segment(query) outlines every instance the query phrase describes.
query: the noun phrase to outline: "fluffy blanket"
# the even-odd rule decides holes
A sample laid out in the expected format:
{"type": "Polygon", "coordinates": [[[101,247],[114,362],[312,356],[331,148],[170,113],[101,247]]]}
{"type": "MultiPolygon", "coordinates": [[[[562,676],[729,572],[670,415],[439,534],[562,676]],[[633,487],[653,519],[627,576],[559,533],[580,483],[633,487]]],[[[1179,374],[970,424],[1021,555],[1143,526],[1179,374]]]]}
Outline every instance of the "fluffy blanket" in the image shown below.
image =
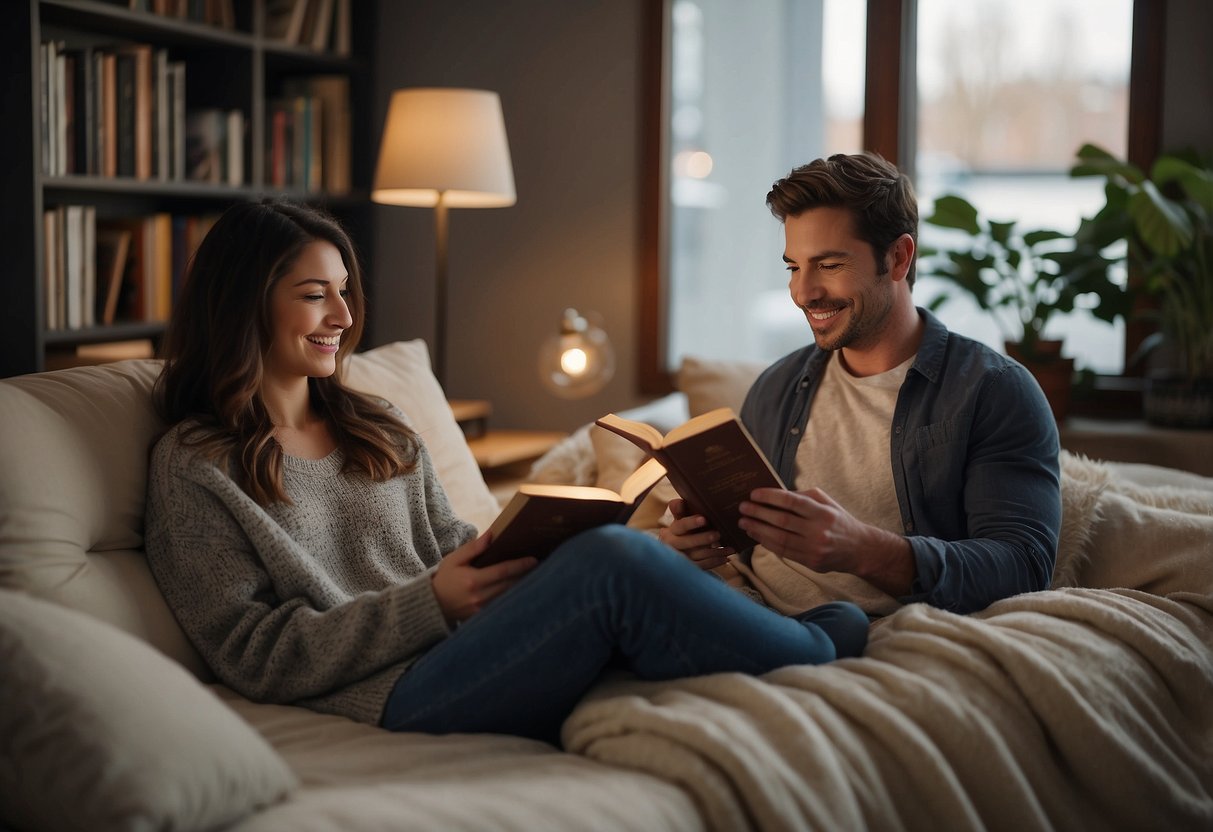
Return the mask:
{"type": "Polygon", "coordinates": [[[874,628],[866,656],[821,667],[789,667],[759,678],[727,674],[668,683],[644,683],[621,678],[605,683],[575,711],[564,728],[565,748],[595,759],[652,772],[685,788],[713,829],[1005,829],[1213,828],[1213,492],[1205,488],[1147,487],[1124,479],[1116,469],[1067,456],[1064,471],[1066,520],[1055,590],[1006,599],[977,614],[964,617],[916,604],[903,608],[874,628]]]}

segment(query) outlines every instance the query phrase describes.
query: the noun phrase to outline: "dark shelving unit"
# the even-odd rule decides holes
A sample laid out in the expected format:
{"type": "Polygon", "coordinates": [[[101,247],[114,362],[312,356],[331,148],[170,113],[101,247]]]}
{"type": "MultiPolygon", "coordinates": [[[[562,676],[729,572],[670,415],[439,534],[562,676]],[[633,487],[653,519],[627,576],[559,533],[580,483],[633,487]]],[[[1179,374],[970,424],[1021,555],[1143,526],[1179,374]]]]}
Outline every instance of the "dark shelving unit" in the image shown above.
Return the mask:
{"type": "Polygon", "coordinates": [[[0,228],[4,244],[7,289],[0,355],[0,378],[45,370],[48,350],[145,337],[158,343],[165,329],[164,323],[126,322],[84,328],[47,330],[45,312],[43,211],[58,205],[93,205],[99,219],[143,215],[161,211],[183,214],[217,213],[237,201],[276,193],[323,206],[344,222],[365,257],[371,250],[368,158],[373,156],[370,95],[375,5],[373,0],[352,2],[352,48],[349,57],[283,44],[264,35],[266,0],[234,0],[235,30],[128,9],[127,3],[96,0],[19,0],[7,7],[0,37],[5,81],[0,106],[5,128],[0,134],[5,163],[0,171],[0,228]],[[190,181],[164,181],[90,175],[44,175],[40,130],[42,90],[39,45],[54,38],[70,47],[145,44],[168,49],[171,59],[186,62],[186,100],[189,107],[240,108],[245,115],[244,185],[232,186],[190,181]],[[266,151],[268,102],[280,95],[288,79],[336,73],[350,78],[351,148],[351,192],[339,195],[278,189],[268,186],[266,151]]]}

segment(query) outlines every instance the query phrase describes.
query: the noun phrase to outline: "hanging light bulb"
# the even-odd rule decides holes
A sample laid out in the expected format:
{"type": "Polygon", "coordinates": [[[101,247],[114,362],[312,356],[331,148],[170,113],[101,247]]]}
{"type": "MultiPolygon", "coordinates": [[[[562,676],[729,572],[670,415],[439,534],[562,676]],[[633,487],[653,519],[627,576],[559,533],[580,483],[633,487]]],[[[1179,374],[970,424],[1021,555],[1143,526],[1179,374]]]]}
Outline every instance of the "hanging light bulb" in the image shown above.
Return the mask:
{"type": "Polygon", "coordinates": [[[569,308],[564,310],[559,334],[547,338],[540,349],[539,362],[540,375],[546,387],[555,394],[565,398],[575,398],[590,395],[600,390],[614,374],[614,355],[609,339],[603,329],[580,314],[576,309],[569,308]]]}

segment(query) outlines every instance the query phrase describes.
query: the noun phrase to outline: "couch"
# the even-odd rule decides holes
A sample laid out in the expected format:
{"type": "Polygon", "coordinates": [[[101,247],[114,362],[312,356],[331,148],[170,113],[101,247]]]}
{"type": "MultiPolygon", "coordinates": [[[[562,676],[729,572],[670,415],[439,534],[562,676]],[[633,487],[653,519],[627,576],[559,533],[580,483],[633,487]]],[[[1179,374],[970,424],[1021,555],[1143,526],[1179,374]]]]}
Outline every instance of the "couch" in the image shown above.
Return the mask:
{"type": "MultiPolygon", "coordinates": [[[[123,829],[352,830],[390,829],[663,829],[1213,828],[1213,481],[1151,466],[1120,466],[1064,455],[1065,526],[1054,589],[1004,600],[968,617],[911,604],[874,625],[866,656],[821,667],[789,667],[757,679],[733,674],[649,684],[619,674],[602,680],[565,723],[562,750],[534,741],[494,735],[401,735],[295,707],[252,703],[214,681],[171,616],[140,553],[147,452],[159,428],[149,402],[156,361],[129,361],[0,380],[0,785],[0,819],[12,830],[123,829]]],[[[457,511],[483,529],[498,511],[429,368],[424,344],[407,341],[351,357],[347,380],[398,404],[424,438],[457,511]]],[[[538,462],[533,478],[610,485],[637,461],[630,446],[586,425],[538,462]]],[[[736,407],[756,367],[733,363],[688,361],[679,380],[682,392],[637,414],[666,424],[724,403],[736,407]]],[[[658,491],[632,523],[657,525],[669,492],[658,491]]]]}

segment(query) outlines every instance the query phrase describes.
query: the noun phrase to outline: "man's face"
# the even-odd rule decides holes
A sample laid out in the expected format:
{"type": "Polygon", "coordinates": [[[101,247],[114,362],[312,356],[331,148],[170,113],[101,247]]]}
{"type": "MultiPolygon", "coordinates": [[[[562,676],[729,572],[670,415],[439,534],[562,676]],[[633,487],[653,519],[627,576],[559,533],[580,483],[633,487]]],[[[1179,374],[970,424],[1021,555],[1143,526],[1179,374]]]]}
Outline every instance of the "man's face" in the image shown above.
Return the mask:
{"type": "Polygon", "coordinates": [[[855,235],[851,213],[843,208],[819,207],[785,219],[785,260],[789,274],[789,288],[792,299],[804,311],[818,347],[830,351],[845,348],[862,350],[878,343],[895,298],[893,281],[887,269],[879,269],[870,245],[855,235]]]}

